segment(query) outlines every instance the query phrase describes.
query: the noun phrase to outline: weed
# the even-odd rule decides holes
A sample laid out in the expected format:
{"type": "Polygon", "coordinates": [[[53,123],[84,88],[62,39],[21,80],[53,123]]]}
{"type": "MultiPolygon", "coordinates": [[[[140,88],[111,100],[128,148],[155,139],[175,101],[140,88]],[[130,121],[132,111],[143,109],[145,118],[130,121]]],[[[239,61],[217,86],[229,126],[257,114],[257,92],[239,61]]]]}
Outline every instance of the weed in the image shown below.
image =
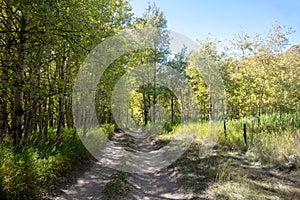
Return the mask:
{"type": "Polygon", "coordinates": [[[62,181],[67,175],[77,167],[83,164],[88,159],[92,157],[90,155],[82,144],[78,136],[73,134],[74,133],[72,129],[64,129],[61,138],[58,140],[56,139],[55,128],[51,128],[46,138],[41,137],[37,140],[32,138],[36,138],[38,133],[36,132],[30,136],[28,144],[23,151],[19,151],[13,148],[9,145],[0,145],[0,187],[3,194],[9,198],[16,199],[31,199],[38,198],[37,196],[42,192],[47,192],[50,186],[62,181]]]}
{"type": "Polygon", "coordinates": [[[112,175],[112,176],[110,180],[105,186],[104,192],[105,192],[107,199],[108,200],[119,199],[122,197],[126,197],[128,193],[129,193],[131,189],[131,185],[128,179],[128,174],[124,172],[119,171],[112,175]]]}

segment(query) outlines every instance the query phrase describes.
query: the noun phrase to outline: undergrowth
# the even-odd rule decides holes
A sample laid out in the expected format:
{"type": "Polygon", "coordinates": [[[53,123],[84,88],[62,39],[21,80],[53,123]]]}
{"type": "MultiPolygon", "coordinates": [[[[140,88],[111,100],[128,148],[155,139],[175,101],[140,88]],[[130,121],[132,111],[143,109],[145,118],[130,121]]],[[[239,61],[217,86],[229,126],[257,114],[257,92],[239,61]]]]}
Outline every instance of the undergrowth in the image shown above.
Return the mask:
{"type": "Polygon", "coordinates": [[[48,192],[50,187],[64,180],[65,177],[72,171],[83,164],[87,159],[92,158],[81,142],[78,136],[75,134],[73,129],[64,129],[59,139],[56,138],[56,128],[50,128],[47,136],[41,136],[36,132],[31,134],[27,146],[21,150],[12,147],[8,142],[1,144],[0,149],[0,199],[34,199],[39,198],[39,194],[48,192]]]}
{"type": "Polygon", "coordinates": [[[104,191],[106,195],[106,199],[109,200],[120,199],[126,197],[128,193],[129,193],[131,189],[131,185],[128,179],[128,173],[120,171],[119,171],[112,175],[112,176],[110,180],[105,186],[104,191]]]}
{"type": "MultiPolygon", "coordinates": [[[[196,133],[197,137],[189,148],[182,157],[173,164],[182,178],[185,189],[192,192],[204,195],[213,199],[299,199],[300,195],[299,182],[296,181],[299,176],[300,162],[298,162],[297,171],[289,172],[276,170],[282,165],[288,161],[288,156],[292,154],[300,155],[300,122],[299,113],[288,113],[282,114],[277,113],[263,115],[259,118],[246,117],[238,120],[228,120],[226,124],[227,130],[225,138],[223,123],[218,124],[205,122],[201,123],[196,123],[185,126],[186,133],[196,133]],[[218,134],[218,139],[213,148],[206,152],[201,151],[212,135],[218,134]],[[243,124],[246,124],[248,146],[245,147],[243,139],[243,124]],[[211,125],[216,126],[211,129],[211,125]]],[[[169,133],[159,137],[161,138],[172,139],[177,131],[184,130],[183,126],[179,126],[169,133]]]]}
{"type": "Polygon", "coordinates": [[[243,139],[243,124],[246,124],[248,146],[247,148],[248,152],[254,153],[257,159],[258,160],[263,163],[278,164],[287,161],[287,157],[292,154],[300,155],[300,113],[285,113],[281,114],[277,113],[269,114],[262,115],[259,119],[252,117],[247,117],[237,120],[229,120],[227,123],[227,135],[226,139],[223,133],[220,134],[219,140],[219,144],[232,150],[243,150],[245,146],[243,139]]]}

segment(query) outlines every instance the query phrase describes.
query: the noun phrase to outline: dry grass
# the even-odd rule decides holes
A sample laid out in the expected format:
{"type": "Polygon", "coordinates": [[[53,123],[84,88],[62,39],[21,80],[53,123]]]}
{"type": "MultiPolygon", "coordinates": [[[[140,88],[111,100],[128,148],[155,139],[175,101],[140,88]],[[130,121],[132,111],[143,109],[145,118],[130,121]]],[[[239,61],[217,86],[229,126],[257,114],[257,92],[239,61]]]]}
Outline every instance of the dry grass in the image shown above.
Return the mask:
{"type": "Polygon", "coordinates": [[[246,154],[238,152],[226,151],[223,149],[215,149],[204,158],[199,158],[198,153],[198,145],[194,143],[181,159],[177,161],[174,165],[182,179],[186,191],[191,192],[200,196],[204,196],[210,199],[261,199],[300,199],[300,171],[293,171],[289,173],[285,172],[281,172],[277,170],[272,166],[263,165],[255,159],[254,155],[250,153],[246,154]]]}

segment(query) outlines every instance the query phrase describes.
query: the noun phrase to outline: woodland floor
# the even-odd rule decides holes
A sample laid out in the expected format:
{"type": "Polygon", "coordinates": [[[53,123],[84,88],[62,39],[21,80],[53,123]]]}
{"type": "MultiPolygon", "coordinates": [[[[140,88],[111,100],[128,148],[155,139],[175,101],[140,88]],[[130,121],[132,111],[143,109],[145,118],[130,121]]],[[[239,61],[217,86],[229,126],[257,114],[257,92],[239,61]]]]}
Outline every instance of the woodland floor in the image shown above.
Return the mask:
{"type": "MultiPolygon", "coordinates": [[[[115,199],[171,200],[198,199],[300,199],[300,174],[299,170],[288,173],[276,170],[275,167],[262,165],[250,157],[241,152],[225,151],[218,148],[214,149],[209,155],[204,158],[199,158],[198,148],[197,144],[193,144],[185,153],[183,156],[171,165],[153,173],[127,173],[129,188],[125,195],[113,196],[108,196],[106,191],[112,179],[112,177],[118,171],[103,166],[97,161],[90,162],[80,170],[74,172],[63,184],[56,186],[51,195],[47,195],[44,199],[60,200],[73,199],[77,200],[92,199],[96,200],[115,199]]],[[[120,131],[115,133],[111,139],[112,141],[121,146],[128,146],[135,151],[150,151],[161,147],[163,143],[154,142],[149,138],[142,140],[137,137],[131,138],[129,145],[125,138],[129,136],[124,132],[120,131]]],[[[118,190],[123,188],[115,188],[118,190]]]]}

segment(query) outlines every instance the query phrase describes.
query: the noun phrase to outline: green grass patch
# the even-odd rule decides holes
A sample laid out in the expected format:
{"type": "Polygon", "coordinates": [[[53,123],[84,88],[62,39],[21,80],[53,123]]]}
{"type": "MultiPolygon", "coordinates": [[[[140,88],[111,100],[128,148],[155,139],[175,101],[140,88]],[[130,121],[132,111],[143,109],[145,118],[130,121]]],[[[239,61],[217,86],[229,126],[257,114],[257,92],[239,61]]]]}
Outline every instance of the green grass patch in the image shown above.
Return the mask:
{"type": "Polygon", "coordinates": [[[287,157],[292,154],[300,155],[300,122],[299,113],[286,113],[282,114],[277,113],[262,115],[260,119],[248,117],[242,119],[236,120],[231,120],[227,122],[227,135],[226,139],[222,133],[219,139],[219,144],[222,146],[228,147],[228,149],[242,150],[244,148],[243,135],[243,124],[246,124],[247,130],[248,150],[256,155],[256,157],[260,162],[265,163],[279,164],[287,160],[287,157]]]}
{"type": "Polygon", "coordinates": [[[186,133],[196,133],[196,138],[188,150],[184,153],[182,157],[172,164],[180,176],[185,189],[189,192],[206,196],[212,199],[284,199],[288,197],[292,199],[300,199],[299,171],[300,167],[298,162],[297,171],[293,171],[289,173],[277,171],[277,166],[281,165],[286,162],[289,155],[294,154],[300,156],[299,114],[295,113],[288,114],[276,114],[262,115],[260,119],[250,117],[237,120],[227,120],[227,137],[225,137],[222,123],[213,125],[208,122],[177,126],[173,131],[167,134],[160,135],[158,138],[173,139],[176,131],[182,131],[186,133]],[[202,150],[209,138],[214,138],[214,135],[219,137],[213,149],[204,156],[202,150]],[[246,124],[247,130],[248,147],[246,152],[243,140],[243,124],[246,124]]]}
{"type": "Polygon", "coordinates": [[[47,137],[38,135],[37,132],[31,134],[27,146],[21,151],[13,147],[9,144],[2,144],[0,147],[0,195],[5,196],[11,199],[36,199],[43,192],[47,192],[51,186],[63,181],[68,174],[80,166],[91,157],[81,142],[78,136],[73,132],[76,130],[64,129],[60,138],[56,139],[56,128],[50,128],[47,137]]]}
{"type": "Polygon", "coordinates": [[[128,179],[128,173],[120,171],[119,171],[112,175],[112,176],[110,180],[105,186],[104,191],[106,195],[106,199],[108,200],[121,199],[125,198],[130,191],[131,189],[131,185],[128,179]]]}

